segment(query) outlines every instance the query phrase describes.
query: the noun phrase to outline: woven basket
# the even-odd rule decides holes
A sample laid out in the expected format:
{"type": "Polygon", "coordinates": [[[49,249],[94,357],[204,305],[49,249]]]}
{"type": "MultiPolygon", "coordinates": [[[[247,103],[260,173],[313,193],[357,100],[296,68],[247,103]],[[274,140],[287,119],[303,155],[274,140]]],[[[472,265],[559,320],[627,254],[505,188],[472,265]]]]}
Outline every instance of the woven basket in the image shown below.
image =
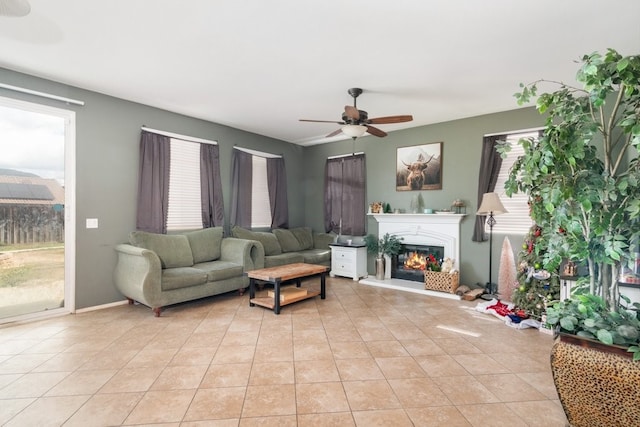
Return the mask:
{"type": "Polygon", "coordinates": [[[425,289],[446,292],[451,293],[455,293],[459,285],[459,274],[457,271],[452,274],[448,273],[438,272],[427,270],[425,272],[425,289]]]}

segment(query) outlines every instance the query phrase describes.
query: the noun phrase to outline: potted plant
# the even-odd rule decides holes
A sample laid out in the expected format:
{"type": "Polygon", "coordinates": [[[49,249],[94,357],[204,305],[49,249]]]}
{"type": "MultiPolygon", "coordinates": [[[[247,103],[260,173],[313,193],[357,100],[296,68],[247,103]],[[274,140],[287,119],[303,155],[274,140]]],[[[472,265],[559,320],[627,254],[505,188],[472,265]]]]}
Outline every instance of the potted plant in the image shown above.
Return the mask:
{"type": "Polygon", "coordinates": [[[385,273],[385,261],[384,254],[391,258],[398,255],[402,248],[402,242],[403,238],[399,238],[393,235],[386,233],[383,237],[379,239],[375,236],[371,234],[365,236],[364,241],[367,247],[367,251],[377,255],[376,260],[376,279],[383,280],[385,273]]]}
{"type": "MultiPolygon", "coordinates": [[[[634,355],[635,363],[628,357],[627,362],[635,365],[634,382],[640,378],[640,356],[638,336],[640,336],[639,305],[620,295],[618,281],[632,248],[637,247],[640,230],[640,164],[637,156],[640,145],[640,56],[623,56],[610,48],[605,55],[594,53],[583,57],[576,77],[583,87],[573,87],[560,82],[539,81],[524,85],[516,97],[520,105],[537,96],[536,107],[546,118],[544,134],[537,140],[521,140],[525,153],[516,162],[505,185],[507,196],[519,191],[528,194],[532,218],[541,229],[547,246],[543,261],[546,271],[556,271],[564,259],[586,263],[589,270],[588,282],[571,300],[556,303],[547,309],[547,322],[576,337],[586,337],[607,345],[618,344],[634,355]],[[558,85],[554,92],[537,95],[538,86],[547,83],[558,85]]],[[[625,396],[614,394],[616,398],[595,399],[593,394],[605,384],[612,386],[618,382],[610,380],[617,375],[607,370],[606,377],[589,382],[585,379],[603,370],[584,361],[573,371],[566,367],[556,370],[561,361],[575,361],[572,356],[566,356],[564,344],[559,341],[554,346],[552,357],[555,383],[570,424],[575,425],[604,416],[610,423],[612,414],[621,425],[640,425],[640,417],[637,410],[638,392],[625,393],[636,400],[628,423],[621,422],[625,396]],[[589,388],[583,401],[590,407],[568,408],[582,399],[574,397],[579,384],[570,384],[582,378],[589,388]],[[600,403],[612,403],[614,407],[606,410],[600,403]],[[568,385],[569,390],[561,390],[559,385],[568,385]]],[[[601,357],[590,353],[585,357],[597,360],[602,368],[601,357]]],[[[504,144],[499,150],[509,150],[504,144]]],[[[631,390],[638,390],[637,383],[631,390]]]]}

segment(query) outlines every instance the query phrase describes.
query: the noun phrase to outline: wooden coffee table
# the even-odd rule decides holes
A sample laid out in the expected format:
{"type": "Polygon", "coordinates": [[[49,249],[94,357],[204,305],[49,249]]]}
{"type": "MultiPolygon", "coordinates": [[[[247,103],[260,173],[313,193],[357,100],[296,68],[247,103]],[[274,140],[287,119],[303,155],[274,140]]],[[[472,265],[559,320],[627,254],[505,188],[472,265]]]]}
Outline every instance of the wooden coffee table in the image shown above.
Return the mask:
{"type": "Polygon", "coordinates": [[[326,274],[330,268],[326,266],[302,263],[295,263],[286,265],[253,270],[244,273],[250,278],[249,294],[250,302],[250,306],[259,305],[273,310],[275,314],[279,314],[281,306],[286,305],[320,295],[321,299],[325,299],[326,295],[325,290],[326,274]],[[308,290],[306,295],[293,298],[284,302],[280,301],[281,282],[292,280],[296,280],[296,287],[301,287],[301,278],[320,275],[320,291],[312,290],[308,290]],[[257,280],[274,284],[274,297],[255,297],[255,288],[257,280]]]}

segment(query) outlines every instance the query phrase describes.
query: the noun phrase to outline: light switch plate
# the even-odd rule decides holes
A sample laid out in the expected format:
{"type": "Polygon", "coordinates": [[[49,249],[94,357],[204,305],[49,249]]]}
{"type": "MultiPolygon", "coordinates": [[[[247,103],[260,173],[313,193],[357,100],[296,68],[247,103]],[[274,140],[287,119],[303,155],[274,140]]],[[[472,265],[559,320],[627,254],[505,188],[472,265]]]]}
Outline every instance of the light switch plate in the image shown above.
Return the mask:
{"type": "Polygon", "coordinates": [[[87,218],[86,221],[86,227],[87,229],[92,228],[98,228],[98,219],[96,218],[87,218]]]}

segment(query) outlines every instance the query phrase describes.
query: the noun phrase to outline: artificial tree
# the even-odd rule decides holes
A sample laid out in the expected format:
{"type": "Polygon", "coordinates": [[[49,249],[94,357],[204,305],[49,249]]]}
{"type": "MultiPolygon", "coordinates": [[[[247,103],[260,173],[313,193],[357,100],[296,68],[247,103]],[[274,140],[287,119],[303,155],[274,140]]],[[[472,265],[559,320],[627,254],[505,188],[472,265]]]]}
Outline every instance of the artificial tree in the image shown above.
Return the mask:
{"type": "MultiPolygon", "coordinates": [[[[609,333],[594,335],[588,330],[594,319],[587,319],[586,325],[571,314],[572,301],[555,305],[548,320],[559,324],[568,332],[591,336],[609,344],[617,342],[627,344],[638,353],[638,338],[622,339],[618,326],[622,323],[638,324],[638,303],[633,308],[619,293],[618,281],[620,269],[631,246],[637,245],[640,234],[640,165],[638,159],[640,144],[640,56],[623,56],[611,48],[604,54],[595,53],[584,56],[576,77],[582,88],[544,80],[521,86],[523,91],[515,95],[521,105],[537,95],[536,107],[546,118],[544,134],[537,140],[521,140],[525,153],[516,162],[505,185],[508,196],[518,191],[529,194],[532,218],[540,227],[547,247],[542,261],[547,271],[556,271],[564,259],[587,263],[589,270],[588,294],[599,300],[611,313],[599,327],[609,333]],[[557,84],[558,90],[537,96],[538,86],[546,83],[557,84]]],[[[592,297],[578,301],[582,310],[592,297]]],[[[509,150],[505,144],[500,150],[509,150]]]]}

